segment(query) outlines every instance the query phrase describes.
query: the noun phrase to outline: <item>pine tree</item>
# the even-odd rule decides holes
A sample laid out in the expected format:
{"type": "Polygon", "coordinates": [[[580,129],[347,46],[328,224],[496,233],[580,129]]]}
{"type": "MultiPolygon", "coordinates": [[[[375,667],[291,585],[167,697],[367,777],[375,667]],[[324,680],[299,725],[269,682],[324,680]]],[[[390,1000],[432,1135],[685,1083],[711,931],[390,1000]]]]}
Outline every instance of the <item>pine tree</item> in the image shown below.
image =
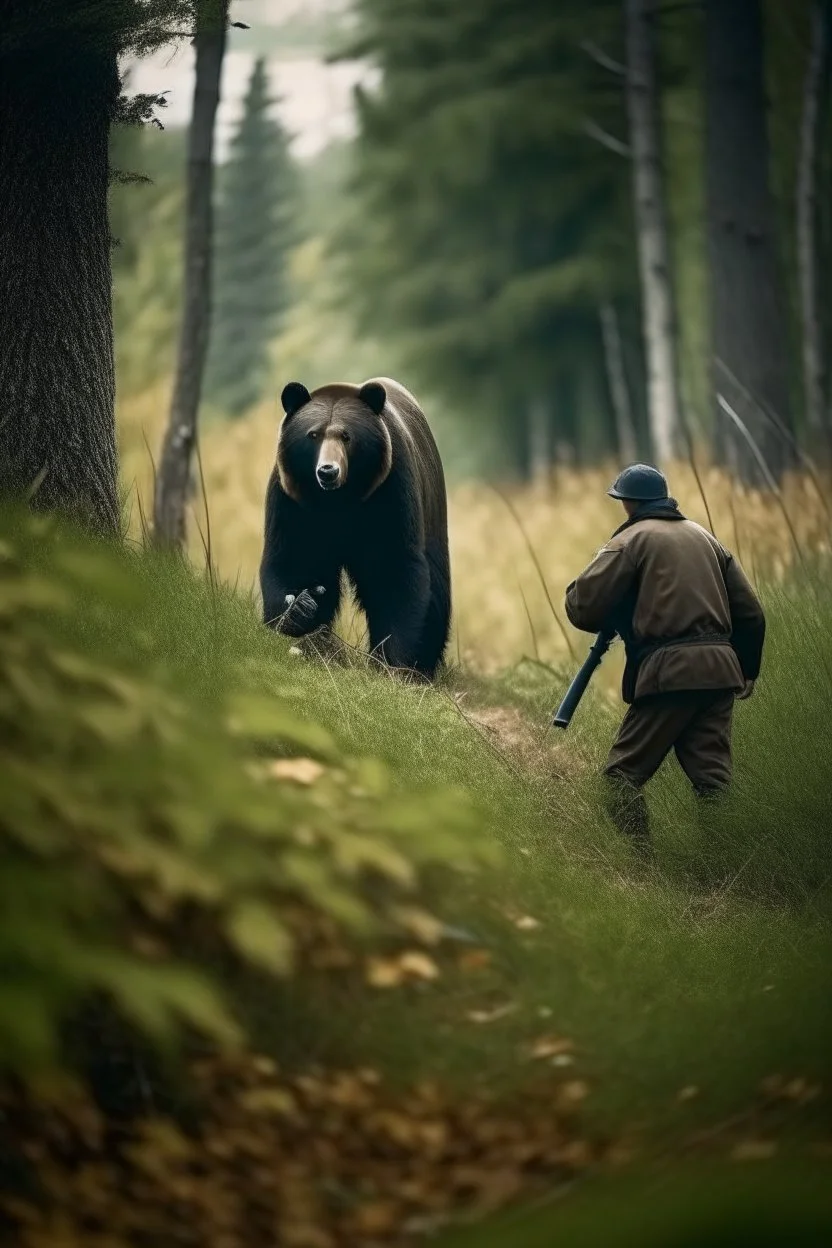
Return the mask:
{"type": "Polygon", "coordinates": [[[270,383],[270,346],[281,325],[288,303],[288,252],[296,240],[297,176],[285,130],[271,114],[266,63],[262,58],[255,63],[245,99],[241,122],[232,142],[231,155],[222,175],[216,242],[216,287],[205,397],[216,407],[236,418],[266,394],[270,383]]]}

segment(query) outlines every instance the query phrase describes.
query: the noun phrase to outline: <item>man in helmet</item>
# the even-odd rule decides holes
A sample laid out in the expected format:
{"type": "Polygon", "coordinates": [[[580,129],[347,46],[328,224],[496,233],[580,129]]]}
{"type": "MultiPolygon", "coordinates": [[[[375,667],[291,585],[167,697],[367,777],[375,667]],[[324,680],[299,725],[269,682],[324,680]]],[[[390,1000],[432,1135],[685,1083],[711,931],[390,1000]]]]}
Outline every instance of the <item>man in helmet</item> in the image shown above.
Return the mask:
{"type": "Polygon", "coordinates": [[[643,855],[651,854],[647,807],[642,790],[672,748],[699,798],[706,801],[723,794],[731,778],[731,728],[734,699],[749,697],[760,670],[766,622],[760,602],[738,563],[707,530],[682,516],[660,470],[638,463],[624,469],[607,493],[623,504],[627,518],[580,576],[566,590],[566,612],[573,625],[590,633],[613,626],[625,643],[626,661],[622,694],[628,709],[605,766],[612,818],[643,855]]]}

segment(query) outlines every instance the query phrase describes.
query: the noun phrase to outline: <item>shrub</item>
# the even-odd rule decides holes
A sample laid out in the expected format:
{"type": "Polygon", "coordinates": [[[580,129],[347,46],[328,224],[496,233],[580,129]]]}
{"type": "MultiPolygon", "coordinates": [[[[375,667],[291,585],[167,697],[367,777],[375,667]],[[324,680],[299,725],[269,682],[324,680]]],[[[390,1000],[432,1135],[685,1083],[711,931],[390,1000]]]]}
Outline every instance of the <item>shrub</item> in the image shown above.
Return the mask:
{"type": "MultiPolygon", "coordinates": [[[[23,1072],[55,1062],[60,1023],[88,998],[103,992],[132,1022],[159,1040],[173,1040],[188,1025],[227,1043],[240,1037],[230,1002],[200,966],[199,950],[211,947],[278,977],[290,974],[311,924],[336,939],[396,933],[426,938],[437,930],[418,905],[425,868],[468,864],[493,851],[473,833],[474,813],[463,793],[439,790],[404,792],[377,761],[349,756],[320,725],[303,716],[303,693],[284,664],[280,689],[257,693],[255,670],[219,651],[210,697],[182,677],[188,649],[188,612],[175,613],[170,604],[191,597],[191,615],[223,608],[182,564],[92,544],[47,519],[13,513],[0,520],[0,1067],[23,1072]]],[[[195,650],[203,635],[196,629],[189,643],[195,650]]]]}

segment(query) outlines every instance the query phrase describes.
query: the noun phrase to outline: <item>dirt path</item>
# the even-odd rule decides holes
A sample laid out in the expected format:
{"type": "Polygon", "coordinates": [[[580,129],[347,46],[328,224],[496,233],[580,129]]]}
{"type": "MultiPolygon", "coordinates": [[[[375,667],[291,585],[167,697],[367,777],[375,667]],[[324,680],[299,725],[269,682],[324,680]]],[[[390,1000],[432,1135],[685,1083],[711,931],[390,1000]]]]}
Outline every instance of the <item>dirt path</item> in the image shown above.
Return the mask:
{"type": "Polygon", "coordinates": [[[564,781],[572,780],[585,773],[585,764],[577,753],[546,723],[539,725],[528,718],[519,708],[508,705],[496,706],[468,706],[457,704],[467,720],[510,762],[520,770],[538,779],[564,781]]]}

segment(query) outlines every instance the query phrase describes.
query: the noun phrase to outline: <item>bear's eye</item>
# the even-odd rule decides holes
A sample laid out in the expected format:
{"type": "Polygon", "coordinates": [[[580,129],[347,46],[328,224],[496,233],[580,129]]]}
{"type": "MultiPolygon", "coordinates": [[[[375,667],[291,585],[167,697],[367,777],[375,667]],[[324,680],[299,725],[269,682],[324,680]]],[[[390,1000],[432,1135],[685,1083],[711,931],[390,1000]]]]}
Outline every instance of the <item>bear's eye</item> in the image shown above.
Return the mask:
{"type": "Polygon", "coordinates": [[[318,431],[314,430],[309,430],[308,437],[313,440],[317,440],[319,437],[318,431]]]}
{"type": "Polygon", "coordinates": [[[346,444],[350,442],[351,438],[349,432],[344,432],[341,436],[344,443],[346,444]]]}

